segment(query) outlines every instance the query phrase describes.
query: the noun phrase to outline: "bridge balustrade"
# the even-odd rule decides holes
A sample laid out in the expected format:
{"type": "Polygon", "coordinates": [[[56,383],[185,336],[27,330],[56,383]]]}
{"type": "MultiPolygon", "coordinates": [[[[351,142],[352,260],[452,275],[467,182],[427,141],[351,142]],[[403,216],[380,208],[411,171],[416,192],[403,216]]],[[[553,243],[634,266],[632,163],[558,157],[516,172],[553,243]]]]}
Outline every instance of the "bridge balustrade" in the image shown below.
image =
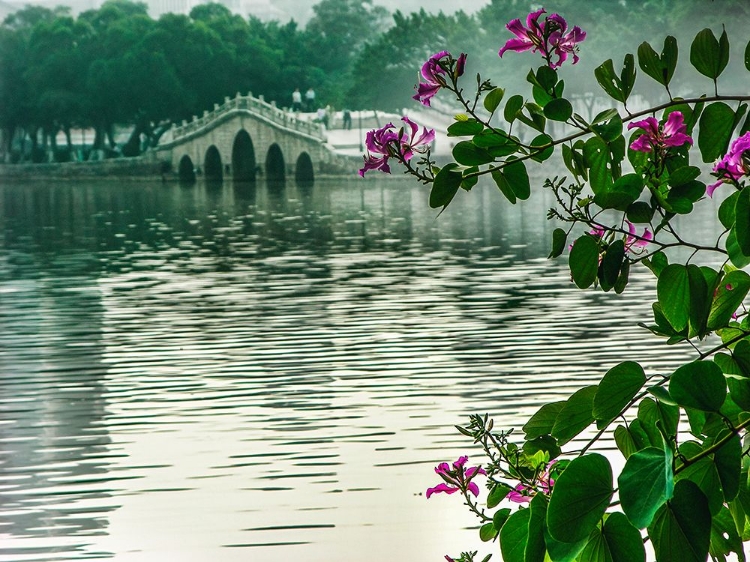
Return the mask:
{"type": "Polygon", "coordinates": [[[321,124],[299,119],[276,107],[274,103],[269,103],[262,99],[253,97],[251,93],[244,97],[239,94],[234,98],[226,100],[222,105],[216,105],[212,111],[206,112],[199,118],[194,116],[192,121],[173,128],[173,140],[177,140],[207,126],[214,120],[235,109],[241,109],[254,112],[275,123],[292,130],[298,131],[322,140],[326,140],[324,128],[321,124]]]}

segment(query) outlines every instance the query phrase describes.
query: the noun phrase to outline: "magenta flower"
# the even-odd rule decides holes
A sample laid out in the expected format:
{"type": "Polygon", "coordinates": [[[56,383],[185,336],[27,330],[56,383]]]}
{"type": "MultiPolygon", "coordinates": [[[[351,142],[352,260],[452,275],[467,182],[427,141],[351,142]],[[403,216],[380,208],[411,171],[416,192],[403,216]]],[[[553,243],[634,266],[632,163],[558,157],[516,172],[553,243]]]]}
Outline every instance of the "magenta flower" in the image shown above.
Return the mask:
{"type": "Polygon", "coordinates": [[[424,126],[420,135],[418,132],[418,125],[405,116],[401,119],[409,126],[411,133],[407,141],[403,128],[399,137],[400,153],[404,161],[408,161],[413,157],[415,152],[424,152],[426,147],[432,144],[435,138],[435,133],[434,129],[428,129],[424,126]]]}
{"type": "Polygon", "coordinates": [[[547,13],[543,8],[529,14],[526,19],[526,28],[517,18],[510,21],[505,27],[517,37],[508,40],[498,53],[501,58],[506,51],[524,52],[531,49],[535,52],[540,52],[550,68],[555,69],[561,66],[569,54],[573,54],[573,64],[577,63],[579,59],[577,55],[578,44],[586,38],[586,33],[576,25],[569,32],[566,20],[558,14],[552,14],[545,18],[544,22],[540,23],[539,19],[541,15],[547,13]],[[552,60],[553,55],[557,55],[557,61],[552,60]]]}
{"type": "MultiPolygon", "coordinates": [[[[527,503],[531,501],[532,496],[538,492],[535,489],[520,482],[513,490],[509,492],[506,498],[515,503],[527,503]]],[[[550,495],[554,481],[550,476],[551,467],[558,461],[552,460],[547,466],[544,473],[536,480],[539,490],[546,495],[550,495]]]]}
{"type": "MultiPolygon", "coordinates": [[[[417,92],[412,98],[429,107],[431,98],[443,87],[447,84],[444,76],[446,73],[445,66],[451,64],[452,58],[448,51],[441,51],[431,56],[423,65],[421,69],[421,75],[424,82],[420,82],[415,87],[417,92]]],[[[466,54],[462,53],[457,60],[454,69],[454,77],[457,78],[463,75],[465,68],[466,54]]]]}
{"type": "Polygon", "coordinates": [[[385,173],[390,173],[388,158],[394,157],[403,162],[409,161],[416,153],[426,152],[435,137],[435,131],[424,126],[420,135],[418,125],[405,116],[401,119],[408,125],[410,131],[408,135],[403,127],[397,131],[391,122],[379,129],[368,131],[365,141],[367,153],[364,157],[364,167],[358,171],[362,178],[368,170],[380,170],[385,173]]]}
{"type": "Polygon", "coordinates": [[[638,249],[645,247],[653,240],[653,234],[645,227],[643,234],[639,236],[636,235],[636,228],[631,222],[626,220],[627,226],[628,224],[629,233],[626,238],[625,243],[625,251],[631,251],[634,247],[638,249]]]}
{"type": "Polygon", "coordinates": [[[713,184],[707,186],[707,193],[711,198],[716,188],[723,183],[736,183],[744,176],[750,176],[750,132],[747,132],[735,140],[726,155],[714,166],[713,171],[720,179],[713,184]]]}
{"type": "MultiPolygon", "coordinates": [[[[631,251],[636,251],[648,245],[653,239],[653,235],[646,227],[641,235],[636,235],[636,228],[629,220],[624,220],[628,227],[629,234],[626,235],[624,247],[626,252],[631,251]]],[[[608,230],[604,227],[596,224],[589,232],[589,234],[597,238],[603,238],[606,234],[608,230]]]]}
{"type": "Polygon", "coordinates": [[[649,117],[644,120],[630,123],[628,125],[628,130],[635,128],[641,129],[643,133],[631,143],[630,148],[635,151],[646,152],[651,152],[656,149],[662,151],[670,147],[679,147],[686,143],[693,144],[693,140],[690,136],[686,134],[686,127],[683,114],[678,111],[671,112],[665,122],[661,127],[655,117],[649,117]]]}
{"type": "Polygon", "coordinates": [[[443,493],[452,494],[458,491],[469,491],[477,498],[479,494],[479,489],[476,483],[471,480],[478,474],[486,475],[485,469],[478,467],[471,467],[465,470],[465,465],[468,461],[468,456],[462,456],[450,465],[444,462],[439,464],[434,470],[445,481],[435,486],[426,490],[426,497],[429,499],[434,493],[443,493]]]}

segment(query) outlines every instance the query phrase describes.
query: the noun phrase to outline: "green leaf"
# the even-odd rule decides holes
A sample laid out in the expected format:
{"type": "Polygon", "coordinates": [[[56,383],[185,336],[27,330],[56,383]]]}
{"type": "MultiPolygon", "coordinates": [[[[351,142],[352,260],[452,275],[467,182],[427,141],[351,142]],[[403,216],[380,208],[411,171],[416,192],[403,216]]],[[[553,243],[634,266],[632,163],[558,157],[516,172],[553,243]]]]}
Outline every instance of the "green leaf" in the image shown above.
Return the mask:
{"type": "Polygon", "coordinates": [[[678,51],[676,39],[671,36],[667,36],[664,42],[664,46],[661,55],[657,54],[655,50],[646,42],[642,43],[638,48],[637,52],[639,65],[644,72],[662,85],[667,86],[671,80],[676,66],[678,51]]]}
{"type": "Polygon", "coordinates": [[[710,29],[706,28],[698,33],[692,43],[690,54],[690,61],[697,71],[711,79],[714,80],[721,74],[726,67],[729,60],[729,45],[726,31],[723,32],[720,40],[717,40],[713,33],[710,29]]]}
{"type": "Polygon", "coordinates": [[[726,380],[721,370],[715,362],[706,360],[699,360],[681,366],[671,375],[669,383],[669,391],[671,398],[684,407],[693,408],[703,411],[709,411],[718,412],[726,397],[726,380]]]}
{"type": "Polygon", "coordinates": [[[721,102],[715,102],[708,105],[701,114],[698,139],[698,144],[701,154],[704,163],[714,162],[726,153],[735,123],[735,111],[725,103],[721,102]]]}
{"type": "Polygon", "coordinates": [[[625,211],[639,198],[644,186],[643,177],[639,174],[626,174],[617,179],[613,184],[604,186],[596,195],[594,199],[595,203],[604,209],[615,209],[621,211],[625,211]]]}
{"type": "Polygon", "coordinates": [[[608,95],[617,101],[622,102],[626,102],[626,97],[623,92],[621,81],[615,73],[612,59],[609,59],[595,69],[594,73],[598,83],[608,95]]]}
{"type": "Polygon", "coordinates": [[[724,561],[726,556],[733,552],[737,554],[738,561],[745,562],[745,557],[742,538],[740,537],[731,513],[729,509],[723,507],[718,514],[713,517],[709,552],[715,559],[724,561]]]}
{"type": "MultiPolygon", "coordinates": [[[[714,461],[721,484],[724,498],[726,502],[732,501],[738,494],[740,487],[740,477],[742,465],[742,445],[739,436],[735,434],[719,449],[714,454],[714,461]]],[[[725,431],[715,437],[712,445],[716,443],[727,436],[729,432],[725,431]]]]}
{"type": "Polygon", "coordinates": [[[718,214],[719,219],[723,226],[727,229],[731,228],[734,223],[736,218],[735,213],[736,207],[736,203],[741,191],[735,191],[725,199],[721,203],[718,214]]]}
{"type": "Polygon", "coordinates": [[[664,561],[695,562],[703,562],[707,559],[710,541],[711,521],[711,514],[708,508],[708,501],[697,485],[688,480],[682,480],[675,485],[674,497],[660,508],[648,530],[648,534],[653,543],[657,560],[664,561]]]}
{"type": "Polygon", "coordinates": [[[573,108],[570,102],[564,98],[556,98],[547,103],[544,108],[544,114],[547,118],[555,121],[566,122],[572,116],[573,108]]]}
{"type": "Polygon", "coordinates": [[[542,65],[537,69],[536,76],[536,83],[543,89],[551,91],[557,83],[558,79],[556,71],[547,65],[542,65]]]}
{"type": "Polygon", "coordinates": [[[730,395],[733,401],[745,411],[750,411],[750,379],[736,379],[728,376],[727,381],[730,395]]]}
{"type": "Polygon", "coordinates": [[[645,562],[646,556],[645,550],[641,536],[637,529],[630,523],[625,515],[619,512],[614,512],[609,515],[604,524],[602,533],[608,547],[612,562],[645,562]]]}
{"type": "Polygon", "coordinates": [[[707,323],[707,329],[714,330],[726,326],[745,298],[750,290],[750,275],[741,270],[736,270],[730,272],[724,277],[716,290],[707,323]]]}
{"type": "Polygon", "coordinates": [[[736,235],[736,231],[733,226],[730,232],[726,239],[726,247],[728,256],[733,266],[739,268],[743,268],[750,264],[750,256],[745,256],[742,251],[738,243],[736,235]]]}
{"type": "Polygon", "coordinates": [[[569,261],[572,276],[575,283],[579,288],[583,289],[588,287],[596,280],[597,276],[599,261],[599,248],[598,241],[592,236],[585,234],[578,238],[574,243],[570,252],[569,261]]]}
{"type": "Polygon", "coordinates": [[[493,540],[497,535],[497,529],[495,529],[495,525],[490,521],[489,523],[486,523],[479,528],[479,539],[483,542],[487,542],[493,540]]]}
{"type": "Polygon", "coordinates": [[[497,510],[493,516],[493,523],[496,529],[502,529],[502,528],[509,517],[512,510],[509,508],[504,508],[497,510]]]}
{"type": "Polygon", "coordinates": [[[623,239],[618,239],[609,244],[603,255],[599,268],[598,275],[601,287],[604,291],[608,291],[613,288],[618,279],[625,254],[625,247],[623,239]]]}
{"type": "Polygon", "coordinates": [[[689,292],[691,301],[689,311],[690,336],[696,335],[704,336],[711,303],[708,283],[701,268],[693,264],[688,264],[687,269],[689,280],[689,292]]]}
{"type": "Polygon", "coordinates": [[[745,256],[750,256],[750,190],[744,189],[739,192],[736,200],[735,213],[735,223],[734,230],[739,248],[745,256]]]}
{"type": "Polygon", "coordinates": [[[657,297],[663,314],[675,331],[679,332],[685,329],[688,325],[690,310],[690,288],[687,267],[681,264],[670,264],[661,271],[657,283],[657,297]]]}
{"type": "Polygon", "coordinates": [[[555,258],[561,255],[565,248],[567,240],[567,235],[566,231],[561,228],[557,228],[553,231],[552,240],[552,249],[548,257],[549,258],[555,258]]]}
{"type": "Polygon", "coordinates": [[[595,194],[604,189],[612,182],[611,174],[608,168],[609,150],[606,144],[601,138],[595,136],[590,138],[585,142],[583,152],[585,162],[589,170],[589,175],[591,187],[595,194]]]}
{"type": "Polygon", "coordinates": [[[528,541],[529,521],[531,513],[531,509],[521,509],[512,514],[507,520],[500,530],[500,546],[502,557],[504,562],[525,562],[524,552],[528,541]]]}
{"type": "Polygon", "coordinates": [[[511,204],[515,204],[517,201],[516,195],[508,182],[503,172],[499,170],[494,170],[490,173],[493,179],[503,195],[509,200],[511,204]]]}
{"type": "Polygon", "coordinates": [[[560,401],[545,404],[534,414],[522,428],[525,434],[527,440],[531,440],[541,436],[551,434],[553,428],[556,420],[567,401],[560,401]]]}
{"type": "Polygon", "coordinates": [[[462,174],[455,169],[459,166],[452,163],[446,165],[439,171],[435,177],[430,194],[429,203],[431,208],[443,207],[444,209],[449,204],[457,192],[462,182],[462,174]]]}
{"type": "Polygon", "coordinates": [[[534,161],[541,162],[548,159],[554,152],[554,147],[552,144],[553,140],[549,135],[541,134],[533,139],[530,145],[532,149],[539,152],[534,152],[532,158],[534,161]]]}
{"type": "Polygon", "coordinates": [[[494,157],[485,149],[476,146],[470,141],[461,141],[454,146],[452,153],[455,161],[466,166],[476,166],[489,163],[494,161],[494,157]]]}
{"type": "Polygon", "coordinates": [[[657,511],[673,494],[672,456],[659,447],[649,447],[633,454],[629,457],[618,479],[619,492],[622,508],[630,522],[637,528],[645,528],[651,523],[657,511]]]}
{"type": "Polygon", "coordinates": [[[559,445],[561,446],[568,442],[594,421],[592,412],[594,396],[597,390],[597,385],[590,385],[580,389],[570,396],[559,413],[552,429],[551,435],[557,439],[559,445]]]}
{"type": "Polygon", "coordinates": [[[616,418],[623,409],[635,396],[646,382],[646,376],[641,366],[637,362],[627,361],[619,364],[612,368],[605,374],[600,383],[593,402],[593,415],[596,420],[600,420],[607,423],[616,418]]]}
{"type": "Polygon", "coordinates": [[[588,537],[601,519],[610,503],[613,493],[613,482],[612,470],[608,460],[602,455],[594,453],[575,458],[555,481],[547,512],[547,522],[550,535],[558,541],[569,543],[575,543],[588,537]]]}
{"type": "Polygon", "coordinates": [[[473,118],[465,121],[458,121],[450,125],[447,129],[447,133],[449,137],[466,136],[472,136],[481,133],[485,126],[480,122],[473,118]]]}
{"type": "Polygon", "coordinates": [[[481,542],[487,542],[493,540],[497,534],[497,531],[494,526],[493,522],[488,522],[480,527],[479,532],[481,542]]]}
{"type": "Polygon", "coordinates": [[[519,95],[514,95],[509,98],[504,109],[504,118],[508,123],[512,123],[517,118],[519,111],[523,108],[524,104],[524,100],[523,96],[519,95]]]}
{"type": "MultiPolygon", "coordinates": [[[[721,507],[723,500],[720,481],[717,470],[710,457],[703,457],[681,470],[677,476],[677,481],[689,480],[697,485],[706,497],[708,501],[709,510],[713,514],[718,513],[721,507]]],[[[703,452],[701,445],[693,441],[686,441],[681,444],[679,448],[680,454],[686,458],[693,458],[703,452]]]]}
{"type": "Polygon", "coordinates": [[[544,562],[546,550],[544,536],[544,532],[547,508],[547,500],[544,495],[538,494],[531,500],[529,509],[531,513],[529,520],[529,527],[527,543],[524,554],[524,562],[544,562]]]}
{"type": "Polygon", "coordinates": [[[503,172],[513,192],[518,199],[525,200],[529,198],[530,194],[530,183],[528,174],[524,162],[519,160],[512,161],[510,159],[503,169],[503,172]]]}
{"type": "Polygon", "coordinates": [[[617,447],[626,459],[639,450],[635,442],[631,433],[624,425],[618,425],[614,432],[614,436],[617,447]]]}
{"type": "Polygon", "coordinates": [[[701,172],[699,168],[695,166],[683,166],[670,173],[668,181],[668,184],[673,187],[689,183],[699,177],[701,172]]]}
{"type": "Polygon", "coordinates": [[[485,108],[488,112],[493,113],[497,108],[501,102],[504,96],[505,92],[503,88],[496,87],[488,93],[484,99],[483,103],[485,108]]]}
{"type": "Polygon", "coordinates": [[[747,69],[750,70],[750,43],[749,41],[745,49],[744,58],[744,62],[747,69]]]}
{"type": "Polygon", "coordinates": [[[490,492],[487,499],[487,505],[488,509],[492,509],[498,505],[507,495],[511,489],[510,487],[501,483],[496,483],[490,492]]]}
{"type": "Polygon", "coordinates": [[[627,207],[626,211],[628,220],[635,224],[650,223],[654,215],[655,210],[647,203],[643,201],[636,201],[627,207]]]}

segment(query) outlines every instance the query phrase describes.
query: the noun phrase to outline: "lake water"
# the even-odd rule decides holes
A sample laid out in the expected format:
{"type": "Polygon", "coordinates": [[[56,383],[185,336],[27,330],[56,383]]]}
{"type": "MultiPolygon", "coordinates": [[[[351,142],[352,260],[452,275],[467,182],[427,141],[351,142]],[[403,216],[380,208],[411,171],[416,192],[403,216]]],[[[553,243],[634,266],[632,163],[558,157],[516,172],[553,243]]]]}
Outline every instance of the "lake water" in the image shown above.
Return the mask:
{"type": "Polygon", "coordinates": [[[654,285],[649,274],[636,272],[623,296],[574,289],[564,260],[546,260],[553,225],[543,218],[552,201],[547,193],[519,206],[510,206],[490,184],[462,194],[441,217],[427,206],[427,188],[410,181],[366,180],[319,181],[311,190],[247,188],[103,182],[5,184],[0,191],[0,561],[60,560],[317,562],[438,561],[467,549],[481,548],[473,519],[455,496],[423,497],[424,490],[438,482],[433,466],[468,452],[471,461],[481,461],[477,450],[453,429],[473,412],[489,412],[499,428],[516,427],[545,400],[565,397],[622,360],[640,360],[650,373],[668,370],[684,357],[678,349],[659,346],[636,323],[650,321],[650,305],[638,297],[654,285]]]}

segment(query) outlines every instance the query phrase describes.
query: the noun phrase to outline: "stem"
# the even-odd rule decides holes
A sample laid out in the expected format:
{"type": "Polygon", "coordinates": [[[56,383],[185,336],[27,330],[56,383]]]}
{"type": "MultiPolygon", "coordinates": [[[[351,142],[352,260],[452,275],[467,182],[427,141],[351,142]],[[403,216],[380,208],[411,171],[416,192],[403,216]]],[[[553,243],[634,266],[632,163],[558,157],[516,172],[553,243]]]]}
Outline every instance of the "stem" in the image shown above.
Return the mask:
{"type": "Polygon", "coordinates": [[[674,470],[674,474],[677,474],[689,466],[714,453],[720,449],[736,435],[739,435],[741,431],[750,425],[750,418],[736,427],[731,429],[729,434],[728,434],[708,448],[691,458],[686,459],[682,464],[674,470]]]}

